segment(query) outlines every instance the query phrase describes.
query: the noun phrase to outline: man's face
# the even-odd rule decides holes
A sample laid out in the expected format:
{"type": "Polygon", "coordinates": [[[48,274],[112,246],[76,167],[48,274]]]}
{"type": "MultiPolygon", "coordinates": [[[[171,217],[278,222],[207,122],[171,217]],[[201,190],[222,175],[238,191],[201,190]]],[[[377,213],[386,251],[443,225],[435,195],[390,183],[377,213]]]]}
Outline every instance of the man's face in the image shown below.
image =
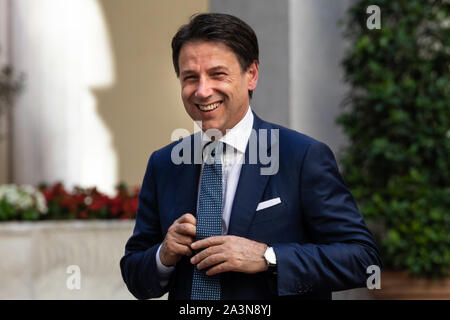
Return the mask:
{"type": "Polygon", "coordinates": [[[184,44],[180,52],[179,59],[181,94],[186,111],[194,121],[202,121],[202,130],[219,129],[224,135],[226,129],[231,129],[244,117],[249,105],[248,90],[255,90],[258,78],[258,63],[254,62],[245,72],[242,71],[236,55],[229,47],[219,42],[207,41],[194,41],[184,44]]]}

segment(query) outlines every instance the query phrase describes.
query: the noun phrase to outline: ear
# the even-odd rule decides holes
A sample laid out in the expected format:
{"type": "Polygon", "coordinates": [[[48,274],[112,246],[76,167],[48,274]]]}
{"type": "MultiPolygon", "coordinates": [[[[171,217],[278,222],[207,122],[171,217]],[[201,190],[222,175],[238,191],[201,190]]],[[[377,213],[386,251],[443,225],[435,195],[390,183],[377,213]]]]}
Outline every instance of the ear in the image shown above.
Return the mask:
{"type": "Polygon", "coordinates": [[[252,91],[256,88],[258,80],[259,70],[259,65],[258,61],[255,60],[248,68],[246,72],[248,88],[247,89],[251,91],[252,91]]]}

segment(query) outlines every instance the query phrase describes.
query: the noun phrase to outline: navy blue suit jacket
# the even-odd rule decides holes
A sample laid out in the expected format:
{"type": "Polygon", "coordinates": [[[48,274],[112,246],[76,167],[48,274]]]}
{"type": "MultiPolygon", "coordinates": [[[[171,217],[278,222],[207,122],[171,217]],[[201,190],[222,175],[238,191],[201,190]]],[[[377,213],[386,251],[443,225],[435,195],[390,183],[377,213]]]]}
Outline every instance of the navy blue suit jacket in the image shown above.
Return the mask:
{"type": "MultiPolygon", "coordinates": [[[[254,129],[279,129],[278,139],[272,139],[267,147],[269,153],[278,142],[279,154],[279,171],[273,175],[260,175],[263,164],[249,164],[249,144],[246,151],[246,161],[242,167],[231,214],[228,234],[263,242],[273,247],[277,258],[277,275],[267,272],[252,274],[233,272],[222,273],[221,278],[223,299],[274,299],[280,297],[331,299],[331,292],[366,286],[367,275],[366,270],[369,265],[381,265],[378,251],[372,235],[367,228],[352,196],[342,179],[332,152],[325,144],[292,130],[263,121],[254,114],[254,129]],[[257,206],[260,202],[278,197],[282,200],[280,204],[258,211],[257,206]]],[[[138,299],[158,298],[169,290],[169,299],[190,299],[193,267],[186,256],[179,261],[166,288],[161,287],[158,279],[155,255],[168,229],[177,218],[186,213],[196,214],[197,194],[201,164],[174,164],[171,160],[172,149],[180,143],[191,144],[192,151],[197,134],[171,144],[153,153],[148,163],[139,198],[139,204],[134,232],[125,247],[125,254],[120,263],[123,278],[130,292],[138,299]]]]}

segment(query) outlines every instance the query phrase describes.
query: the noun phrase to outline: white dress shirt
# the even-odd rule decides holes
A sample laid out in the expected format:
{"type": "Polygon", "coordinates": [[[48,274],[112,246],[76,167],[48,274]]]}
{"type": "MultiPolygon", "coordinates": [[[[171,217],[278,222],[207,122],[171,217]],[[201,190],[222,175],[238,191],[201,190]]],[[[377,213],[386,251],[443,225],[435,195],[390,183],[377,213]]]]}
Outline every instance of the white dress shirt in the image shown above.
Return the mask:
{"type": "MultiPolygon", "coordinates": [[[[245,151],[253,126],[254,117],[250,105],[246,114],[232,129],[227,130],[225,135],[218,140],[225,144],[225,152],[221,154],[222,166],[222,228],[222,234],[227,234],[228,230],[232,207],[239,178],[242,164],[244,161],[245,151]]],[[[164,287],[168,282],[171,274],[175,268],[174,266],[168,267],[162,264],[159,256],[160,246],[156,254],[156,263],[161,286],[164,287]]],[[[202,131],[202,150],[206,143],[212,140],[210,137],[202,131]]],[[[204,162],[208,160],[207,156],[205,153],[204,162]]]]}

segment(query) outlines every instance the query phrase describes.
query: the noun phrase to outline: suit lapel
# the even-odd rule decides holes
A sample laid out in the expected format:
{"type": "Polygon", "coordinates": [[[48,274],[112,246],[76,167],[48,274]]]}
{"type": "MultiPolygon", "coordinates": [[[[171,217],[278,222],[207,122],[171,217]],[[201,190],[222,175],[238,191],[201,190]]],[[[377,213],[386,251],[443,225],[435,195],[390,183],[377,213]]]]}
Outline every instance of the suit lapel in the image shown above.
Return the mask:
{"type": "MultiPolygon", "coordinates": [[[[250,143],[248,143],[246,148],[245,157],[245,163],[242,165],[238,185],[236,191],[231,213],[228,234],[240,236],[246,236],[255,213],[258,204],[262,198],[266,186],[269,180],[270,175],[261,175],[261,171],[262,166],[258,157],[258,160],[256,164],[249,163],[250,155],[250,143]]],[[[254,113],[254,120],[253,129],[258,133],[258,129],[267,129],[270,137],[270,126],[258,118],[254,113]]],[[[259,155],[259,136],[257,135],[257,150],[259,155]]],[[[269,142],[267,146],[271,145],[269,142]]]]}
{"type": "MultiPolygon", "coordinates": [[[[183,139],[182,143],[191,143],[191,164],[184,164],[176,165],[176,169],[174,172],[173,178],[177,185],[174,197],[175,199],[175,210],[174,214],[179,217],[185,213],[190,213],[196,217],[197,205],[197,196],[198,186],[201,168],[201,164],[199,164],[198,154],[196,154],[196,149],[193,144],[200,142],[195,139],[201,138],[197,133],[189,139],[183,139]]],[[[189,150],[189,148],[185,148],[184,150],[189,150]]]]}
{"type": "MultiPolygon", "coordinates": [[[[258,204],[261,200],[270,176],[261,174],[262,165],[258,159],[256,164],[250,162],[250,143],[248,143],[246,148],[245,157],[245,162],[242,166],[233,204],[231,214],[228,234],[242,236],[246,236],[255,213],[258,204]]],[[[201,168],[201,149],[200,154],[196,154],[194,145],[197,143],[201,144],[200,135],[196,134],[190,139],[183,139],[183,143],[190,143],[192,148],[191,157],[191,164],[183,164],[175,166],[173,178],[177,183],[175,198],[175,210],[173,214],[178,218],[185,213],[190,213],[196,216],[197,206],[197,197],[199,180],[201,168]]],[[[258,129],[266,129],[270,139],[270,132],[271,126],[267,123],[263,121],[253,113],[254,117],[253,129],[258,133],[258,129]]],[[[257,133],[257,154],[259,154],[259,137],[257,133]]],[[[267,145],[269,149],[272,144],[268,141],[267,145]]]]}

